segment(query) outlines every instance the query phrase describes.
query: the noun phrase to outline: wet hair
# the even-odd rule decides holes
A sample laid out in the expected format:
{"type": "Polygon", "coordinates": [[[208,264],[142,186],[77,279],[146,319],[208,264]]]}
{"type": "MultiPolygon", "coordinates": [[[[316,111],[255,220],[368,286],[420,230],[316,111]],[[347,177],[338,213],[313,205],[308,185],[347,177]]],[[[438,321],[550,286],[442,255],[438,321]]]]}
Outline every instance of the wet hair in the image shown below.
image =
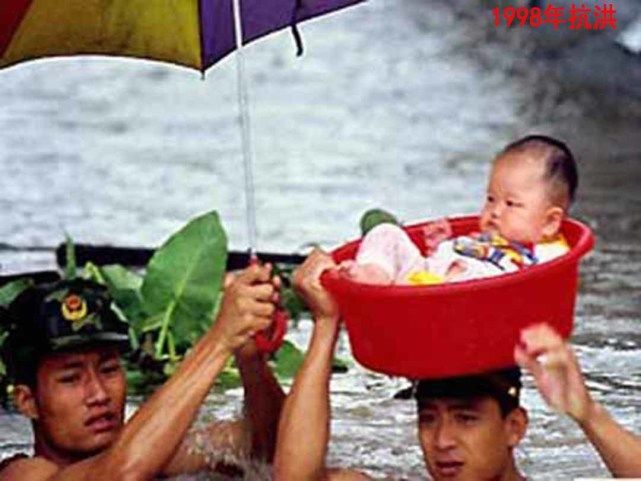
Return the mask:
{"type": "Polygon", "coordinates": [[[419,411],[429,402],[436,399],[450,399],[469,400],[489,397],[497,401],[503,419],[512,411],[520,406],[521,372],[518,367],[511,367],[505,369],[482,374],[461,376],[441,379],[430,379],[418,381],[415,387],[415,397],[419,411]]]}
{"type": "Polygon", "coordinates": [[[568,146],[563,142],[555,138],[543,135],[528,135],[506,146],[500,153],[497,159],[506,154],[513,153],[531,153],[541,160],[545,162],[544,180],[550,184],[553,201],[567,208],[573,203],[578,184],[578,172],[575,158],[568,146]]]}

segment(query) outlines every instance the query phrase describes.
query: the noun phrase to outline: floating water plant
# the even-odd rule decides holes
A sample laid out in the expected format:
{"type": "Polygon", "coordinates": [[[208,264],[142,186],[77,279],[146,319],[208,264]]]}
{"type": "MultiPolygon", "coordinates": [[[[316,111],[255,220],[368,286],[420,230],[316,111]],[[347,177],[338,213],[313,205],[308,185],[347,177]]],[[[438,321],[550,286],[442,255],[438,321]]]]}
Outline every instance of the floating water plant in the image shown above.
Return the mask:
{"type": "MultiPolygon", "coordinates": [[[[114,300],[116,311],[129,322],[132,353],[125,358],[130,394],[147,394],[170,375],[188,351],[210,326],[214,319],[222,294],[222,287],[227,259],[227,237],[216,212],[212,211],[193,219],[171,236],[156,250],[145,269],[136,270],[117,264],[99,266],[89,262],[78,269],[72,240],[68,237],[66,246],[67,262],[63,270],[64,277],[81,276],[106,285],[114,300]]],[[[292,377],[302,362],[303,354],[293,343],[286,342],[272,359],[277,376],[284,380],[292,377]]],[[[290,317],[296,321],[306,308],[292,290],[289,282],[292,266],[277,266],[276,272],[283,277],[282,303],[290,312],[290,317]]],[[[25,289],[34,283],[25,276],[0,288],[0,306],[6,307],[25,289]]],[[[220,388],[237,387],[240,383],[239,372],[231,361],[216,383],[220,388]]],[[[4,366],[0,361],[0,399],[6,400],[9,383],[4,366]]],[[[0,346],[8,333],[0,322],[0,346]]]]}

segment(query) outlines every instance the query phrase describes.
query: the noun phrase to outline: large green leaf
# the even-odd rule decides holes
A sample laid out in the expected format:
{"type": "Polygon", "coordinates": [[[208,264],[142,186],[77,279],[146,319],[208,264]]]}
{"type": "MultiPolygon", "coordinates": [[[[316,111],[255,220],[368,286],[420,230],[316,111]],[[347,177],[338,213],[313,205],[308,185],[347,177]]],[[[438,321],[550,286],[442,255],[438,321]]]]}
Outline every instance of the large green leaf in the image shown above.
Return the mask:
{"type": "Polygon", "coordinates": [[[208,325],[222,284],[227,258],[227,239],[216,212],[210,212],[191,221],[157,250],[148,264],[141,291],[144,310],[149,318],[161,315],[163,319],[158,340],[156,344],[156,356],[163,355],[169,329],[176,344],[189,344],[203,333],[203,326],[208,325]]]}
{"type": "Polygon", "coordinates": [[[138,290],[142,287],[143,281],[142,277],[134,272],[118,264],[111,265],[105,265],[100,268],[104,280],[110,289],[117,290],[138,290]]]}
{"type": "Polygon", "coordinates": [[[143,282],[143,278],[137,274],[120,265],[107,265],[100,267],[100,273],[103,281],[107,286],[112,296],[118,307],[133,327],[138,335],[142,330],[141,325],[146,316],[144,311],[141,290],[143,282]]]}
{"type": "Polygon", "coordinates": [[[24,277],[8,283],[0,288],[0,306],[6,307],[20,294],[29,287],[33,285],[33,279],[24,277]]]}

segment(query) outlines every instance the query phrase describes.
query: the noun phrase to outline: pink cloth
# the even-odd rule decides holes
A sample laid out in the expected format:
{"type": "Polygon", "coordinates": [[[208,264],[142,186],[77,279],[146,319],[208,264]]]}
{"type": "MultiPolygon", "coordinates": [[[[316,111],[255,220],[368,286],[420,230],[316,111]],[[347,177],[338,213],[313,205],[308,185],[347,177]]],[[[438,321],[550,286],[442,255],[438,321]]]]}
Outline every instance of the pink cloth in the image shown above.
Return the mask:
{"type": "Polygon", "coordinates": [[[364,238],[360,246],[355,260],[357,264],[374,264],[382,268],[396,284],[403,284],[411,272],[425,270],[425,260],[417,247],[400,227],[386,222],[373,228],[364,238]]]}
{"type": "MultiPolygon", "coordinates": [[[[424,257],[402,228],[392,224],[384,223],[373,228],[364,238],[360,246],[355,260],[357,264],[375,264],[385,271],[395,284],[408,284],[408,277],[415,272],[426,271],[444,278],[453,262],[462,262],[465,266],[465,270],[449,280],[461,281],[498,275],[519,270],[520,266],[508,263],[502,269],[492,262],[473,258],[460,254],[454,250],[454,241],[451,239],[441,242],[430,256],[424,257]]],[[[553,242],[537,244],[534,249],[534,253],[540,262],[548,261],[565,253],[570,249],[563,239],[553,242]]]]}

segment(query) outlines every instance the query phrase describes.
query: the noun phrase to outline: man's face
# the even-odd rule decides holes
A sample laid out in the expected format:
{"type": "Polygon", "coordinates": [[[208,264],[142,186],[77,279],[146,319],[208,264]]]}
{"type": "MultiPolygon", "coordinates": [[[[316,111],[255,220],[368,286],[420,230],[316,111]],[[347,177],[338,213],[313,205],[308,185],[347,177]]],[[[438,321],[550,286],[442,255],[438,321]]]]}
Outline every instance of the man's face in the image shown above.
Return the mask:
{"type": "Polygon", "coordinates": [[[108,447],[114,440],[123,424],[126,387],[124,372],[121,366],[117,349],[112,347],[102,347],[71,353],[64,353],[47,356],[40,364],[37,374],[37,387],[35,391],[35,403],[37,411],[37,428],[50,449],[69,455],[83,457],[94,454],[108,447]]]}
{"type": "Polygon", "coordinates": [[[422,402],[418,420],[419,438],[428,470],[435,481],[451,480],[462,481],[478,481],[514,479],[517,474],[513,465],[512,448],[517,445],[524,433],[527,422],[524,412],[520,408],[512,411],[506,418],[502,418],[497,400],[487,397],[471,399],[436,399],[422,402]]]}

